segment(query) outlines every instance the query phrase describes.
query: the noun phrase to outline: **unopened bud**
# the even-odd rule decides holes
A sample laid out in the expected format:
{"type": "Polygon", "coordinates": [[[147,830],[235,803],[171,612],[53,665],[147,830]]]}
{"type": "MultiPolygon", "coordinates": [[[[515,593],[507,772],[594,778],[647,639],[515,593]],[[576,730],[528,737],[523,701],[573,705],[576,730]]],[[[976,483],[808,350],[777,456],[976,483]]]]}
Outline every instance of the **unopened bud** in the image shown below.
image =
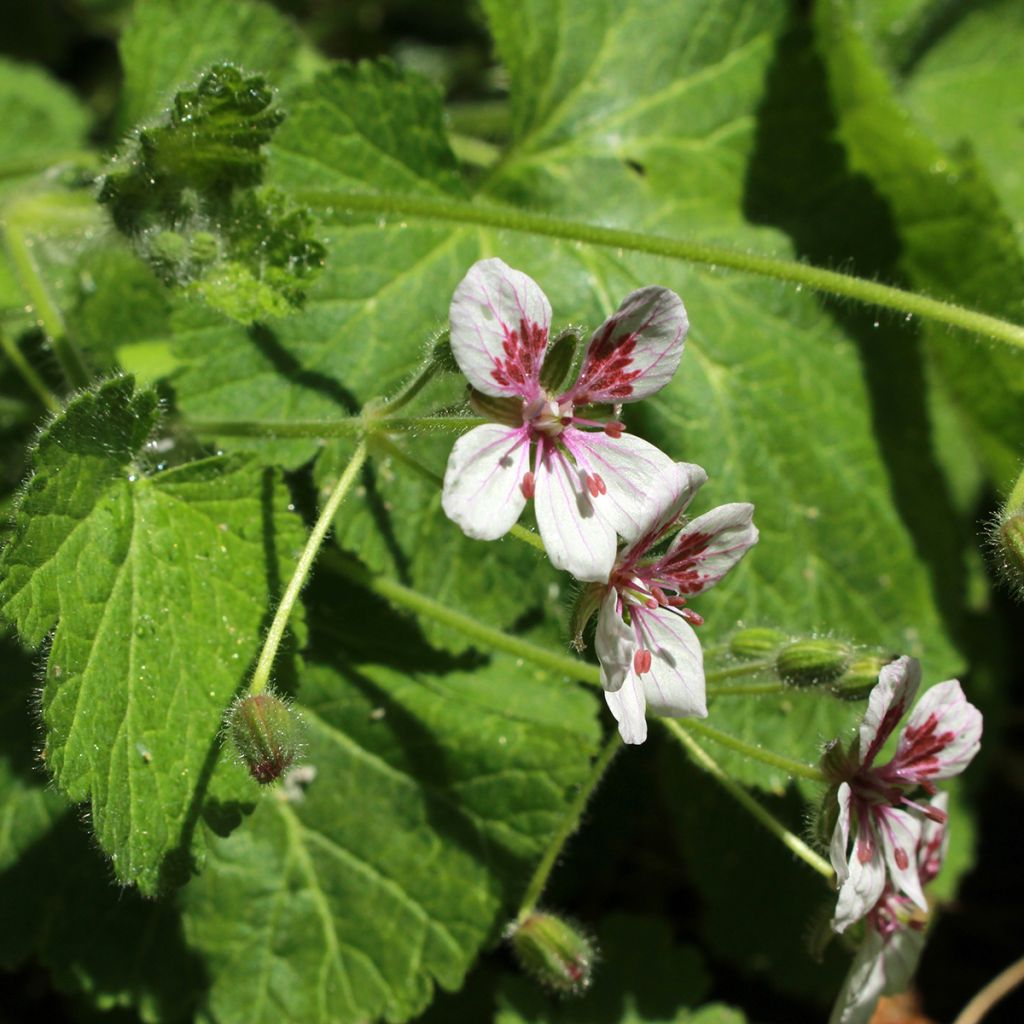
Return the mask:
{"type": "Polygon", "coordinates": [[[860,700],[866,697],[878,682],[880,670],[892,659],[879,655],[864,655],[854,659],[843,673],[832,685],[832,689],[836,696],[846,700],[860,700]]]}
{"type": "Polygon", "coordinates": [[[774,655],[788,639],[786,635],[776,629],[768,628],[751,628],[741,630],[732,636],[730,643],[730,651],[733,656],[747,660],[757,660],[774,655]]]}
{"type": "Polygon", "coordinates": [[[553,393],[561,390],[571,368],[579,342],[579,336],[575,330],[570,328],[564,331],[548,346],[540,372],[540,384],[545,391],[553,393]]]}
{"type": "Polygon", "coordinates": [[[1007,584],[1012,588],[1019,598],[1024,598],[1024,508],[1018,505],[1012,509],[1008,506],[1002,512],[990,535],[992,544],[997,556],[999,570],[1007,584]]]}
{"type": "Polygon", "coordinates": [[[550,913],[534,912],[522,921],[514,924],[507,933],[518,961],[523,968],[544,984],[562,993],[579,994],[589,988],[596,951],[593,943],[574,926],[550,913]]]}
{"type": "Polygon", "coordinates": [[[274,781],[295,761],[301,746],[301,723],[297,715],[285,701],[268,691],[240,698],[233,704],[226,717],[227,730],[251,776],[263,786],[274,781]]]}
{"type": "Polygon", "coordinates": [[[150,258],[160,266],[173,269],[184,263],[189,255],[189,243],[183,236],[175,232],[165,230],[154,234],[150,240],[150,258]]]}
{"type": "Polygon", "coordinates": [[[776,670],[783,681],[795,686],[805,686],[834,681],[845,671],[851,661],[851,653],[848,646],[838,641],[827,639],[812,639],[798,641],[787,646],[776,656],[776,670]]]}

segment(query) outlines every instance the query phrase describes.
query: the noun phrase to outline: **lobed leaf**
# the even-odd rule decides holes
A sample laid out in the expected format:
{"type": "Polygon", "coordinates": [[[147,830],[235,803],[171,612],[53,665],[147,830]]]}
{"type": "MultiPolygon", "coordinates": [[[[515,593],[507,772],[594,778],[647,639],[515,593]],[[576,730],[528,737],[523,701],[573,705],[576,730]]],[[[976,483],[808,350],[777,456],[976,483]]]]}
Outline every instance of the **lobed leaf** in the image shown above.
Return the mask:
{"type": "Polygon", "coordinates": [[[296,537],[283,510],[284,496],[272,473],[239,458],[210,458],[148,475],[139,460],[157,418],[154,394],[134,391],[131,378],[118,378],[77,396],[38,439],[33,471],[18,504],[13,530],[0,562],[3,585],[0,610],[29,647],[49,643],[41,712],[47,731],[45,764],[69,799],[90,801],[92,826],[119,879],[151,893],[187,874],[191,848],[206,799],[239,800],[249,796],[241,768],[220,753],[219,732],[223,712],[244,680],[269,603],[290,560],[296,537]]]}

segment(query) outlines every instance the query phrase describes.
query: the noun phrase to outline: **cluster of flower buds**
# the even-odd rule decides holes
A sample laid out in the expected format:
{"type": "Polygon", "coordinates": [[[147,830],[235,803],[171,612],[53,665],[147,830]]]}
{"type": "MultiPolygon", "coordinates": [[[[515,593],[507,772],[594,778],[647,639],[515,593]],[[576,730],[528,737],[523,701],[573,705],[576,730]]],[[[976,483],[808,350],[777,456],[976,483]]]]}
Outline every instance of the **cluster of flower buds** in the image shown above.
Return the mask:
{"type": "Polygon", "coordinates": [[[824,686],[834,695],[845,699],[858,700],[866,697],[876,684],[881,670],[893,658],[857,649],[843,641],[831,638],[808,638],[792,639],[780,631],[772,628],[756,627],[740,630],[732,636],[729,646],[730,653],[737,659],[760,662],[782,682],[795,687],[824,686]]]}
{"type": "Polygon", "coordinates": [[[702,650],[693,628],[704,621],[687,602],[718,582],[758,539],[751,504],[733,504],[714,509],[680,528],[683,514],[707,475],[699,466],[674,461],[651,444],[627,433],[620,416],[621,406],[655,394],[669,382],[680,361],[689,324],[681,298],[669,289],[652,285],[632,292],[590,338],[574,380],[567,384],[576,351],[576,337],[568,332],[549,344],[552,307],[534,280],[495,258],[476,262],[456,289],[450,309],[450,351],[471,385],[471,404],[490,421],[458,439],[448,460],[442,497],[444,512],[472,538],[491,541],[507,534],[531,499],[541,538],[552,563],[587,585],[577,622],[580,632],[590,614],[598,613],[596,645],[607,700],[626,743],[641,743],[646,737],[646,713],[702,717],[707,714],[702,650]],[[661,555],[654,550],[675,531],[675,537],[661,555]]]}

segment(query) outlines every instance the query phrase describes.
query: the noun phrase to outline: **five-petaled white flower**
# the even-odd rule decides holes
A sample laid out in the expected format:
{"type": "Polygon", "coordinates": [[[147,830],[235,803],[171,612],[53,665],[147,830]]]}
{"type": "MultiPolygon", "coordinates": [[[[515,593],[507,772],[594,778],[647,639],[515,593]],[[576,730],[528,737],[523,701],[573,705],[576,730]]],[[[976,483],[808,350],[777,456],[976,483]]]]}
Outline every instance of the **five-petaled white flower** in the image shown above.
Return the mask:
{"type": "MultiPolygon", "coordinates": [[[[880,996],[897,994],[907,989],[924,947],[926,919],[913,901],[887,884],[878,902],[867,914],[865,935],[852,963],[829,1020],[829,1024],[869,1024],[880,996]]],[[[946,823],[947,794],[939,794],[927,805],[928,816],[923,823],[915,857],[915,866],[922,886],[934,879],[940,871],[948,843],[946,823]]]]}
{"type": "Polygon", "coordinates": [[[707,715],[702,649],[691,624],[700,625],[704,619],[686,606],[687,600],[716,584],[758,539],[751,503],[736,503],[718,507],[685,524],[662,555],[651,558],[647,553],[668,535],[707,476],[700,466],[680,463],[672,465],[668,480],[670,484],[659,500],[650,500],[641,523],[639,536],[620,551],[605,588],[593,588],[592,605],[601,600],[595,641],[606,699],[626,743],[642,743],[647,737],[646,711],[677,717],[703,717],[707,715]]]}
{"type": "Polygon", "coordinates": [[[856,738],[845,753],[833,745],[823,758],[823,767],[831,782],[838,783],[838,817],[829,852],[840,890],[832,926],[839,933],[874,909],[888,884],[923,910],[927,909],[915,853],[919,848],[925,821],[945,822],[943,808],[911,799],[917,788],[934,795],[934,782],[962,773],[978,751],[982,732],[982,715],[966,698],[956,679],[937,684],[924,694],[901,732],[892,761],[876,767],[875,760],[914,699],[922,678],[918,660],[903,656],[882,668],[856,738]]]}
{"type": "Polygon", "coordinates": [[[568,390],[552,393],[542,385],[542,369],[549,342],[551,307],[537,283],[494,257],[474,264],[456,289],[450,308],[450,336],[453,355],[474,389],[512,410],[511,420],[478,426],[457,440],[447,463],[441,503],[447,515],[471,537],[490,541],[504,535],[517,520],[527,500],[532,498],[541,537],[552,563],[583,581],[606,581],[615,557],[618,534],[627,540],[639,535],[651,501],[660,491],[673,462],[653,445],[624,433],[619,420],[604,423],[578,416],[579,408],[593,403],[617,405],[650,396],[666,385],[679,364],[689,323],[681,298],[666,288],[651,286],[634,291],[591,337],[576,381],[568,390]]]}

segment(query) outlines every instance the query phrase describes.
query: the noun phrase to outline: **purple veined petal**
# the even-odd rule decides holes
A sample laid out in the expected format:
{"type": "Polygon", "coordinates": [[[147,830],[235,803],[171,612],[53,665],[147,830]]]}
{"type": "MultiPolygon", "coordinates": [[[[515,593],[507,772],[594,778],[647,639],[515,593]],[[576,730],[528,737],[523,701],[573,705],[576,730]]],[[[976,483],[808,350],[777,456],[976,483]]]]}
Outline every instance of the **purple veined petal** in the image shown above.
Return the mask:
{"type": "Polygon", "coordinates": [[[627,564],[644,556],[650,548],[657,543],[688,506],[699,489],[707,481],[707,473],[697,464],[675,463],[666,475],[666,485],[658,489],[657,500],[653,500],[645,507],[638,534],[623,550],[619,559],[620,564],[627,564]]]}
{"type": "Polygon", "coordinates": [[[665,578],[683,595],[699,594],[713,586],[735,565],[758,540],[758,531],[752,521],[754,506],[748,503],[734,503],[718,507],[698,517],[686,525],[675,538],[666,553],[654,566],[655,578],[665,578]]]}
{"type": "Polygon", "coordinates": [[[625,622],[618,609],[619,597],[615,589],[610,587],[600,607],[595,638],[595,647],[601,668],[601,682],[605,690],[614,692],[621,688],[632,668],[636,645],[635,632],[625,622]]]}
{"type": "Polygon", "coordinates": [[[449,312],[451,348],[458,365],[474,388],[490,396],[519,396],[529,401],[539,394],[539,376],[548,342],[552,308],[540,287],[528,275],[507,266],[501,259],[493,258],[475,262],[455,290],[449,312]]]}
{"type": "Polygon", "coordinates": [[[617,722],[622,740],[628,744],[641,744],[647,739],[647,728],[644,691],[635,674],[631,673],[624,684],[617,691],[605,691],[605,700],[617,722]]]}
{"type": "Polygon", "coordinates": [[[859,729],[859,758],[862,766],[870,767],[879,751],[912,704],[921,680],[920,664],[916,659],[904,656],[884,666],[879,675],[879,680],[870,693],[868,705],[859,729]]]}
{"type": "Polygon", "coordinates": [[[903,893],[924,911],[929,909],[921,884],[918,862],[918,849],[922,832],[922,821],[910,812],[887,806],[879,806],[874,811],[877,823],[875,832],[880,838],[885,862],[893,888],[903,893]]]}
{"type": "Polygon", "coordinates": [[[706,476],[700,467],[678,464],[650,443],[628,433],[615,438],[604,433],[568,428],[562,433],[562,441],[574,456],[579,467],[603,482],[605,491],[594,497],[598,510],[610,523],[617,534],[629,543],[648,532],[654,514],[678,506],[673,519],[682,511],[706,476]],[[688,475],[676,466],[684,466],[695,473],[688,475]]]}
{"type": "Polygon", "coordinates": [[[884,995],[892,995],[906,990],[920,959],[924,946],[924,934],[913,928],[900,929],[886,937],[869,927],[852,963],[829,1020],[829,1024],[869,1024],[880,998],[884,995]]]}
{"type": "Polygon", "coordinates": [[[962,772],[979,751],[982,732],[982,717],[980,711],[968,702],[958,681],[950,680],[931,687],[919,700],[900,735],[896,753],[891,763],[882,769],[887,778],[894,775],[904,781],[920,783],[952,777],[962,772]]]}
{"type": "Polygon", "coordinates": [[[848,784],[843,782],[838,789],[840,812],[830,849],[830,859],[836,872],[839,891],[832,927],[837,933],[841,933],[852,924],[866,916],[878,901],[884,891],[887,874],[881,843],[868,816],[856,813],[852,805],[853,794],[848,784]],[[852,829],[853,835],[852,844],[849,837],[852,829]]]}
{"type": "Polygon", "coordinates": [[[703,718],[707,716],[706,691],[702,649],[698,637],[688,622],[672,609],[659,607],[655,609],[634,609],[633,614],[639,620],[641,633],[651,657],[650,669],[638,677],[644,688],[647,705],[654,714],[670,717],[688,717],[703,718]]]}
{"type": "Polygon", "coordinates": [[[615,560],[616,540],[614,529],[599,513],[578,469],[555,443],[544,438],[538,442],[542,447],[535,474],[535,512],[539,531],[549,558],[556,567],[567,571],[583,582],[607,582],[615,560]]]}
{"type": "Polygon", "coordinates": [[[671,290],[658,286],[648,286],[633,292],[624,299],[618,310],[595,331],[588,344],[579,376],[570,393],[576,405],[590,402],[617,403],[635,401],[655,393],[666,385],[678,367],[688,329],[687,315],[681,299],[671,290]]]}
{"type": "Polygon", "coordinates": [[[513,429],[499,424],[484,424],[466,433],[457,440],[448,459],[442,494],[442,506],[447,516],[460,526],[469,537],[481,540],[493,540],[505,535],[519,517],[527,500],[520,484],[529,468],[530,442],[526,428],[513,429]]]}

